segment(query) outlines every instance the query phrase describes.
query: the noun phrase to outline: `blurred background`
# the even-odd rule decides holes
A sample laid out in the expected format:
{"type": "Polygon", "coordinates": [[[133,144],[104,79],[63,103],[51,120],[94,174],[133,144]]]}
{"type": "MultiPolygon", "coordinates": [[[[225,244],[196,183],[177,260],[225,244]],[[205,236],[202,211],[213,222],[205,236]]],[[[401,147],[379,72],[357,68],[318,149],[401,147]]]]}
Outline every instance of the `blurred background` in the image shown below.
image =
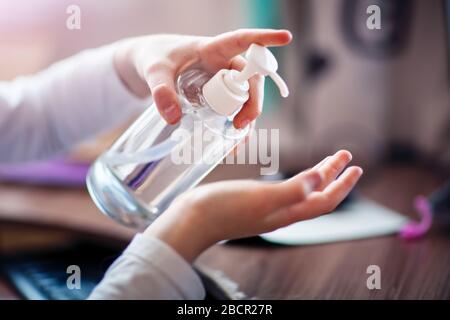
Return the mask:
{"type": "MultiPolygon", "coordinates": [[[[211,36],[239,28],[285,28],[292,31],[294,39],[290,46],[273,50],[280,64],[280,73],[289,85],[291,95],[286,99],[280,99],[271,81],[266,81],[265,111],[258,121],[258,127],[280,129],[280,170],[288,174],[309,166],[340,148],[346,148],[353,153],[355,163],[364,166],[364,180],[358,186],[364,195],[417,221],[412,202],[418,194],[429,194],[449,178],[450,170],[449,0],[233,0],[221,1],[199,0],[38,0],[0,0],[0,81],[8,81],[20,75],[32,74],[84,49],[98,47],[126,37],[158,33],[174,33],[211,36]],[[369,30],[366,26],[368,5],[378,5],[381,10],[381,29],[369,30]],[[69,5],[77,5],[81,11],[81,29],[69,30],[66,26],[69,5]]],[[[408,246],[395,237],[324,246],[283,250],[278,247],[276,259],[269,258],[275,252],[250,248],[216,248],[205,258],[211,265],[233,275],[249,294],[264,296],[289,288],[294,279],[298,279],[298,288],[269,297],[333,297],[368,298],[387,297],[425,298],[449,297],[448,283],[450,262],[448,232],[439,229],[421,242],[408,246]],[[365,289],[365,267],[375,262],[392,273],[386,280],[391,289],[378,294],[365,289]],[[286,274],[286,282],[272,281],[286,274]],[[331,278],[337,284],[327,286],[331,278]],[[329,288],[336,288],[336,294],[331,294],[329,288]],[[399,284],[404,284],[408,287],[402,291],[399,284]]],[[[69,153],[45,163],[0,166],[0,253],[40,246],[59,245],[82,237],[110,244],[120,238],[122,249],[135,231],[122,227],[100,214],[85,190],[85,175],[91,162],[114,141],[133,119],[125,119],[122,127],[84,142],[69,153]],[[82,235],[68,235],[67,230],[82,231],[82,235]],[[77,188],[60,187],[74,184],[77,188]],[[57,229],[42,228],[47,224],[57,229]]],[[[215,170],[206,180],[247,177],[246,167],[235,165],[220,173],[215,170]]],[[[12,296],[0,281],[0,298],[12,296]]],[[[98,263],[98,248],[93,248],[92,264],[98,263]]],[[[84,247],[73,254],[77,259],[87,251],[84,247]]],[[[73,257],[61,256],[63,267],[73,257]]],[[[62,298],[60,290],[51,297],[62,298]]],[[[13,263],[10,270],[20,269],[13,263]]]]}
{"type": "MultiPolygon", "coordinates": [[[[200,35],[213,35],[235,29],[248,27],[289,28],[295,37],[291,46],[275,51],[280,61],[281,72],[286,78],[292,93],[288,99],[281,101],[271,92],[274,87],[267,81],[265,111],[258,126],[280,129],[281,165],[284,170],[295,170],[306,166],[339,148],[346,148],[353,152],[358,163],[370,167],[389,157],[419,158],[445,168],[450,162],[450,127],[447,4],[444,0],[419,1],[409,0],[314,0],[289,1],[285,0],[243,0],[223,1],[191,0],[187,1],[139,0],[122,1],[118,0],[79,1],[43,0],[35,1],[0,1],[0,80],[9,80],[19,75],[37,72],[54,62],[86,48],[96,47],[127,37],[152,33],[178,33],[200,35]],[[367,16],[366,9],[371,3],[381,7],[381,30],[369,30],[366,25],[367,16]],[[81,30],[66,29],[67,7],[74,4],[81,8],[81,30]]],[[[71,156],[77,160],[88,162],[107,146],[123,128],[92,141],[77,149],[71,156]]]]}

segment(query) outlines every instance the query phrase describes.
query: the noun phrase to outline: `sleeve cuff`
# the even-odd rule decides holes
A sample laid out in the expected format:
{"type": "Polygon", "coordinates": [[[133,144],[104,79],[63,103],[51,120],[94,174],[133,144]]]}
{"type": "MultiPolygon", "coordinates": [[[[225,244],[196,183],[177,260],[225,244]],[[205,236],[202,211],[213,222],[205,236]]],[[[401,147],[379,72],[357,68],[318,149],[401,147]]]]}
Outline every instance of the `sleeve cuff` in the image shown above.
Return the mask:
{"type": "Polygon", "coordinates": [[[138,257],[159,270],[163,274],[167,277],[186,299],[204,299],[205,295],[205,290],[199,277],[190,264],[186,261],[171,247],[159,239],[143,234],[137,234],[124,252],[124,255],[133,255],[138,257]]]}

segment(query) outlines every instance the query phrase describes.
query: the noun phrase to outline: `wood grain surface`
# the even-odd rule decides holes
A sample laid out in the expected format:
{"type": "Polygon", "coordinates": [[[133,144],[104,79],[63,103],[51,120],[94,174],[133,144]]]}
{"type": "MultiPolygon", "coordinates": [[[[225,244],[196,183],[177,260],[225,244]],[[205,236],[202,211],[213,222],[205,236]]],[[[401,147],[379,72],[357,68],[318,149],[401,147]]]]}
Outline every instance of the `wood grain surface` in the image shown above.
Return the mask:
{"type": "MultiPolygon", "coordinates": [[[[450,222],[441,218],[425,238],[407,243],[395,236],[321,245],[286,247],[269,245],[260,240],[242,241],[227,245],[216,245],[204,253],[196,263],[219,269],[239,285],[240,289],[250,298],[299,299],[450,299],[450,222]],[[381,269],[381,290],[368,290],[366,284],[368,276],[366,270],[369,265],[378,265],[381,269]]],[[[93,235],[99,239],[115,239],[121,243],[126,243],[136,231],[119,226],[98,212],[84,189],[56,188],[0,184],[0,227],[6,223],[32,224],[41,228],[50,227],[93,235]]],[[[412,207],[413,198],[419,194],[429,195],[445,178],[425,167],[399,166],[387,167],[372,173],[360,183],[358,190],[366,196],[406,215],[416,217],[412,207]]],[[[229,178],[251,177],[257,174],[255,167],[238,169],[228,166],[212,172],[207,181],[229,178]]],[[[0,298],[13,299],[19,296],[0,278],[0,298]]]]}

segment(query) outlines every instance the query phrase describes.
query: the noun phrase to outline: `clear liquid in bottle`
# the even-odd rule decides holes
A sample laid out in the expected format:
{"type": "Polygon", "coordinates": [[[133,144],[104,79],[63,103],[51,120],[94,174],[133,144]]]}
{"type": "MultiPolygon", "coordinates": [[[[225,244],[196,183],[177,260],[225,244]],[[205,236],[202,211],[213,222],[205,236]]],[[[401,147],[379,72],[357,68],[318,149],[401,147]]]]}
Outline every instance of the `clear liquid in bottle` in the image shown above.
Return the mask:
{"type": "Polygon", "coordinates": [[[232,122],[233,116],[249,98],[249,79],[256,74],[270,76],[280,90],[281,96],[287,97],[289,92],[286,84],[277,73],[278,64],[275,58],[267,48],[253,43],[246,52],[247,63],[242,71],[222,69],[212,76],[204,71],[196,69],[187,71],[179,77],[177,85],[183,116],[179,125],[169,127],[160,116],[154,105],[144,112],[107,152],[102,155],[92,166],[87,178],[88,189],[97,206],[105,213],[123,224],[134,227],[144,227],[151,223],[166,210],[173,200],[183,192],[199,183],[247,134],[248,126],[243,129],[235,129],[232,122]],[[181,150],[183,157],[177,157],[181,150]]]}
{"type": "Polygon", "coordinates": [[[133,227],[145,227],[151,223],[166,210],[173,200],[180,194],[198,184],[247,134],[249,128],[239,129],[234,128],[232,118],[215,113],[207,103],[202,94],[202,86],[210,79],[210,75],[201,70],[193,69],[182,74],[179,78],[177,84],[183,115],[180,124],[173,126],[166,125],[154,105],[144,112],[135,122],[118,140],[111,149],[99,158],[90,169],[87,180],[88,189],[97,206],[106,214],[123,224],[133,227]]]}

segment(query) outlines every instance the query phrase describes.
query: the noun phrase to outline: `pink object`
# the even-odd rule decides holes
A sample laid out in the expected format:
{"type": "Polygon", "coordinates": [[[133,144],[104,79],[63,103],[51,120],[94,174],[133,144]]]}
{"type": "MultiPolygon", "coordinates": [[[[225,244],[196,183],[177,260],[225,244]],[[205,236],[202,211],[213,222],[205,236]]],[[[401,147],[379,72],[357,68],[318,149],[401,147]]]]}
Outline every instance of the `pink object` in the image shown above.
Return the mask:
{"type": "Polygon", "coordinates": [[[425,235],[431,227],[433,218],[432,210],[430,205],[426,197],[422,196],[418,196],[414,202],[414,206],[421,218],[419,222],[413,222],[409,223],[402,228],[399,234],[402,239],[409,240],[415,239],[425,235]]]}

